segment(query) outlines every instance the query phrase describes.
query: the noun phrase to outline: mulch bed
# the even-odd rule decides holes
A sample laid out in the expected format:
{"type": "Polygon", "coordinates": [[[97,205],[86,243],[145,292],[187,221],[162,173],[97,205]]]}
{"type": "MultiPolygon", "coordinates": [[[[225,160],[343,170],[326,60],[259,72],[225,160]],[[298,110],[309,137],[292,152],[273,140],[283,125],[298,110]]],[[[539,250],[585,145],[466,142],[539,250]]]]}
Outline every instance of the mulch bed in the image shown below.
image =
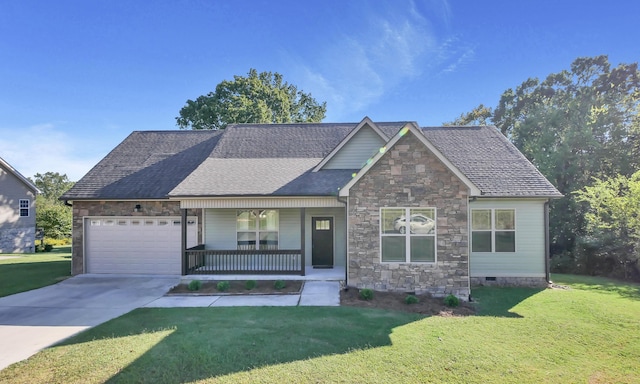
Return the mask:
{"type": "MultiPolygon", "coordinates": [[[[427,316],[467,316],[476,314],[473,306],[466,302],[461,301],[458,307],[452,308],[445,305],[442,298],[434,298],[427,294],[414,295],[419,299],[417,304],[405,304],[406,293],[396,292],[387,292],[375,291],[372,300],[364,300],[360,298],[359,289],[351,287],[340,291],[340,305],[400,311],[421,314],[427,316]]],[[[251,290],[246,289],[246,280],[228,281],[230,288],[224,292],[217,291],[218,280],[203,281],[199,291],[190,291],[187,284],[180,284],[169,291],[168,295],[240,295],[273,294],[299,294],[303,286],[303,281],[285,280],[285,288],[278,290],[274,288],[275,280],[256,280],[256,287],[251,290]]]]}
{"type": "Polygon", "coordinates": [[[401,311],[421,314],[429,316],[469,316],[475,314],[475,310],[469,303],[461,301],[458,307],[452,308],[445,305],[442,298],[434,298],[427,294],[415,295],[420,302],[413,304],[406,304],[404,301],[407,295],[406,293],[394,292],[385,292],[375,291],[372,300],[366,300],[360,299],[358,288],[350,288],[347,290],[341,290],[340,297],[340,302],[341,306],[351,306],[401,311]]]}
{"type": "Polygon", "coordinates": [[[220,281],[213,280],[211,281],[202,281],[202,285],[200,289],[196,291],[190,291],[187,284],[180,284],[169,291],[168,294],[212,295],[241,295],[264,294],[295,294],[300,293],[303,281],[286,280],[284,288],[278,290],[274,286],[276,280],[256,280],[256,287],[250,290],[245,289],[246,280],[234,280],[228,281],[229,285],[229,289],[223,292],[217,290],[217,285],[220,281]]]}

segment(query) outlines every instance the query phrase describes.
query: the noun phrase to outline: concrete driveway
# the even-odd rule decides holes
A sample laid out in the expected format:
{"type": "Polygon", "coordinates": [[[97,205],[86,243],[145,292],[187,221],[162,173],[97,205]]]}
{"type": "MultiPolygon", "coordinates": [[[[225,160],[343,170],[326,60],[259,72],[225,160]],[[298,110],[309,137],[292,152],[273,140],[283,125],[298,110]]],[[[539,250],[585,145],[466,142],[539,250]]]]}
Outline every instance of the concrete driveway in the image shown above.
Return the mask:
{"type": "Polygon", "coordinates": [[[179,277],[150,276],[146,277],[80,275],[66,280],[55,285],[6,297],[0,298],[0,369],[29,357],[44,348],[86,329],[97,325],[154,301],[167,292],[169,288],[179,283],[179,277]]]}

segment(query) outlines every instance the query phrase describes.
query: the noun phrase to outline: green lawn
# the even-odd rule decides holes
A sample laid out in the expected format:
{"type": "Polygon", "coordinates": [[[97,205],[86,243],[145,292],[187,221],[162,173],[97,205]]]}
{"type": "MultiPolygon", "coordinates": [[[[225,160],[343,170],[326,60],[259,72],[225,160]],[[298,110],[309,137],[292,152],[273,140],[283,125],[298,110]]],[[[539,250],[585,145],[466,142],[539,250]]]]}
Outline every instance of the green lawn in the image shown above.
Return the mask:
{"type": "Polygon", "coordinates": [[[65,278],[70,276],[71,264],[71,251],[70,246],[64,246],[60,247],[54,247],[52,252],[28,254],[0,254],[0,256],[20,256],[16,258],[4,259],[0,259],[0,297],[7,296],[13,294],[38,288],[57,283],[65,278]]]}
{"type": "Polygon", "coordinates": [[[467,383],[640,383],[640,286],[593,278],[553,275],[556,284],[571,285],[572,289],[477,288],[473,292],[480,310],[476,316],[421,318],[411,314],[349,307],[323,308],[306,307],[248,308],[139,309],[81,334],[58,346],[43,351],[24,362],[16,364],[0,372],[0,383],[129,383],[225,382],[382,383],[454,382],[467,383]]]}

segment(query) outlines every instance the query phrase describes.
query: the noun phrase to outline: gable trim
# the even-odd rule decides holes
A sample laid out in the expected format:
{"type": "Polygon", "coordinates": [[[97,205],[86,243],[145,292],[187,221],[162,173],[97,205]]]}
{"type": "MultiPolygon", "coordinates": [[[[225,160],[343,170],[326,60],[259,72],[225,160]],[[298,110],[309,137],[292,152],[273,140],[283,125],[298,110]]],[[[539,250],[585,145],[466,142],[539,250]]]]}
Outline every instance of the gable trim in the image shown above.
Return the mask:
{"type": "Polygon", "coordinates": [[[440,161],[464,183],[470,189],[470,196],[480,196],[482,191],[454,165],[425,137],[417,126],[413,123],[408,123],[369,161],[339,192],[339,197],[348,197],[350,188],[366,174],[400,139],[407,134],[411,133],[433,153],[440,161]]]}
{"type": "Polygon", "coordinates": [[[390,138],[386,136],[369,117],[365,117],[335,148],[314,168],[312,172],[316,172],[322,169],[332,158],[336,156],[339,151],[365,126],[369,126],[374,132],[382,138],[384,142],[388,142],[390,138]]]}
{"type": "Polygon", "coordinates": [[[40,193],[40,191],[30,180],[25,177],[7,162],[3,159],[0,156],[0,165],[1,165],[6,169],[13,175],[17,178],[30,189],[35,193],[40,193]]]}

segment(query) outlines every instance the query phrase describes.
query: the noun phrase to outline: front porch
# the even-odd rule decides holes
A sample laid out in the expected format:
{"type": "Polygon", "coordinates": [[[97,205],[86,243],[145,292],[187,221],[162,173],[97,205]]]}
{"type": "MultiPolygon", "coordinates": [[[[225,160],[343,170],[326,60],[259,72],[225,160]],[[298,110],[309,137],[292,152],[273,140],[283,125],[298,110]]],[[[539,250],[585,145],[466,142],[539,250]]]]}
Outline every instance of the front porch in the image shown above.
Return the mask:
{"type": "MultiPolygon", "coordinates": [[[[290,200],[245,201],[231,200],[224,203],[235,207],[231,208],[209,208],[202,204],[203,209],[197,238],[191,237],[187,239],[183,223],[181,275],[186,276],[215,276],[208,279],[231,279],[226,276],[235,276],[232,280],[247,279],[271,279],[281,277],[285,279],[306,280],[305,275],[311,274],[310,280],[345,280],[346,258],[346,218],[344,205],[336,208],[337,200],[319,200],[324,206],[313,206],[313,200],[307,201],[309,207],[289,208],[290,200]],[[246,208],[258,203],[265,208],[246,208]]],[[[183,216],[186,211],[183,206],[183,216]]]]}

